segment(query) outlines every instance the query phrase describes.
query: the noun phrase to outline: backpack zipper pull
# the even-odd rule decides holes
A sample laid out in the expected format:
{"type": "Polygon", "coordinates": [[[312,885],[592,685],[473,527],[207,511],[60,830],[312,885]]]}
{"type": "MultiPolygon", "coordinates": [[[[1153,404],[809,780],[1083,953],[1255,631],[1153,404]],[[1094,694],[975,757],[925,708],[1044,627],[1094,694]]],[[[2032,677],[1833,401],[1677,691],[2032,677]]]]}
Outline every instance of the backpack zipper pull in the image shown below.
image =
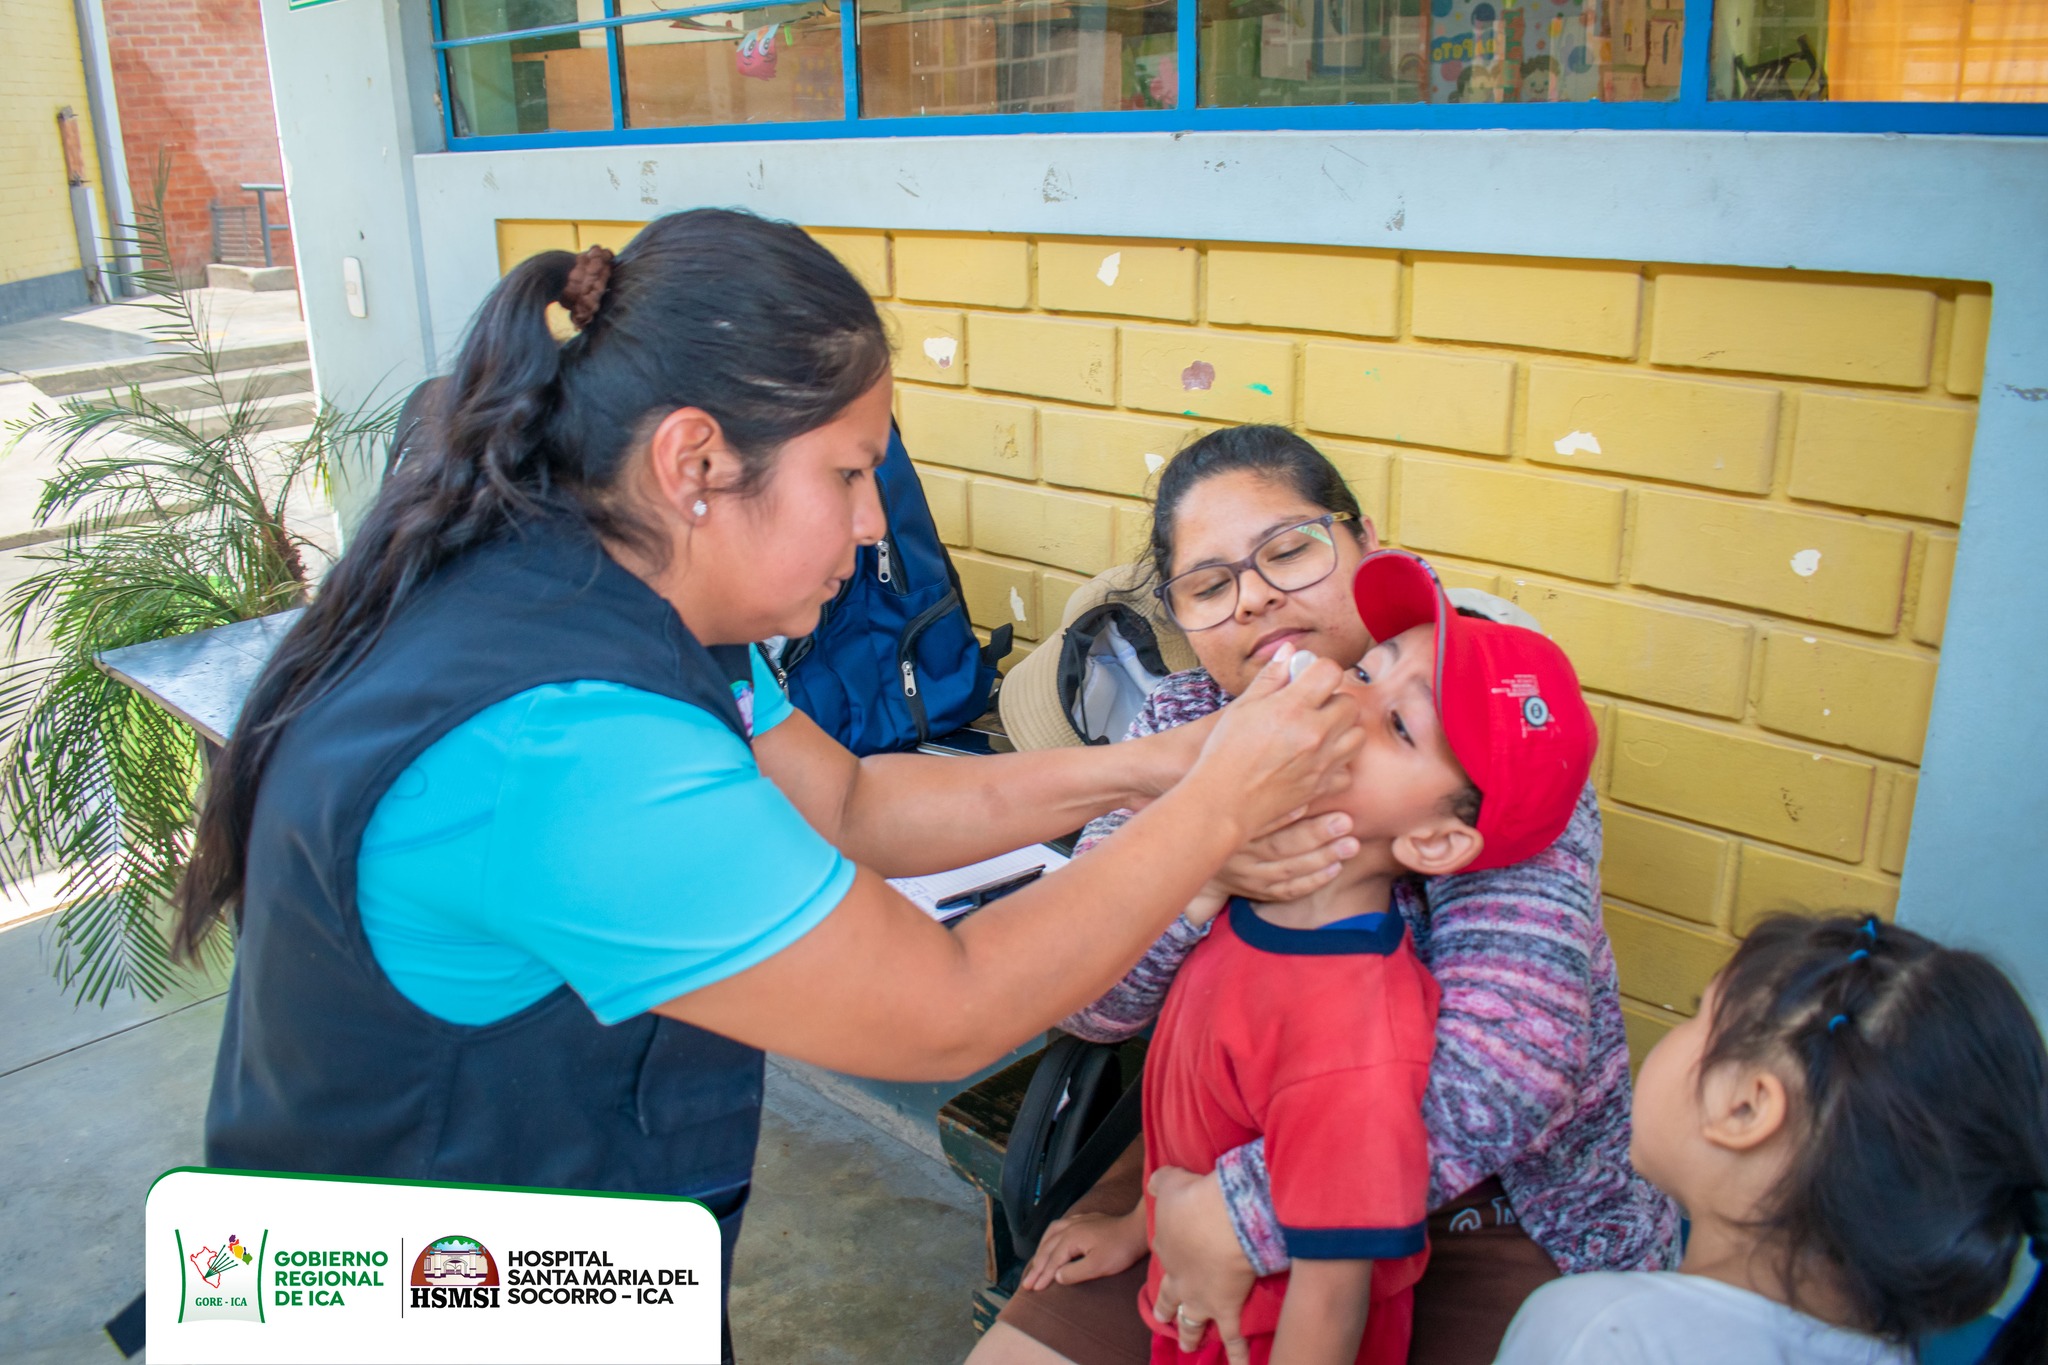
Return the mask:
{"type": "Polygon", "coordinates": [[[877,575],[880,582],[885,585],[893,585],[894,569],[889,540],[885,538],[876,542],[877,554],[877,575]]]}
{"type": "Polygon", "coordinates": [[[913,666],[910,661],[906,660],[901,663],[902,684],[904,692],[907,697],[917,697],[918,691],[913,666]]]}

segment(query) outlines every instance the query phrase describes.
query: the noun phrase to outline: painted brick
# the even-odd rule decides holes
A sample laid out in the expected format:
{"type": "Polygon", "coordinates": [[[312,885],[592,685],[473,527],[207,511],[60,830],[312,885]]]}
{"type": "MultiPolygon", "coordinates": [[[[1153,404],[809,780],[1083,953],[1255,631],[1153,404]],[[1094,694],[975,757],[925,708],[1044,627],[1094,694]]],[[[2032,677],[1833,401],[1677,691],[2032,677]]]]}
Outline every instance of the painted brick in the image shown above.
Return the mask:
{"type": "Polygon", "coordinates": [[[1140,503],[1118,503],[1114,509],[1114,523],[1113,562],[1119,564],[1149,563],[1151,559],[1150,540],[1153,519],[1151,506],[1140,503]]]}
{"type": "Polygon", "coordinates": [[[576,230],[574,223],[552,221],[497,220],[496,227],[500,274],[534,255],[546,250],[564,250],[574,252],[578,250],[576,230]]]}
{"type": "Polygon", "coordinates": [[[970,480],[965,476],[918,462],[916,469],[941,540],[948,545],[963,546],[970,544],[968,513],[968,488],[970,480]]]}
{"type": "Polygon", "coordinates": [[[1147,496],[1159,469],[1202,429],[1191,423],[1049,408],[1040,409],[1040,435],[1044,478],[1049,482],[1135,497],[1147,496]]]}
{"type": "MultiPolygon", "coordinates": [[[[1032,653],[1036,646],[1032,641],[1013,636],[1012,651],[998,662],[999,673],[1005,677],[1019,664],[1032,653]]],[[[989,632],[977,628],[976,635],[981,644],[985,645],[989,643],[989,632]]]]}
{"type": "Polygon", "coordinates": [[[1734,951],[1734,945],[1720,938],[1609,903],[1602,916],[1614,949],[1621,991],[1634,999],[1688,1016],[1696,1013],[1705,988],[1734,951]]]}
{"type": "Polygon", "coordinates": [[[898,413],[905,445],[924,461],[1023,479],[1035,477],[1034,409],[1028,404],[903,385],[897,389],[898,413]]]}
{"type": "Polygon", "coordinates": [[[1016,308],[1026,307],[1030,300],[1029,248],[1025,239],[1009,237],[901,234],[893,239],[894,284],[899,297],[912,300],[1016,308]]]}
{"type": "Polygon", "coordinates": [[[1533,461],[1693,484],[1739,492],[1764,493],[1770,488],[1778,430],[1779,392],[1762,386],[1666,378],[1623,369],[1539,365],[1531,368],[1523,454],[1533,461]]]}
{"type": "Polygon", "coordinates": [[[1409,455],[1400,460],[1395,525],[1400,544],[1425,552],[1433,551],[1553,572],[1569,577],[1610,582],[1617,578],[1626,494],[1620,487],[1494,467],[1476,462],[1409,455]]]}
{"type": "Polygon", "coordinates": [[[1016,634],[1033,639],[1039,638],[1035,575],[1028,566],[1005,563],[962,551],[951,556],[960,577],[962,592],[972,622],[986,630],[1010,624],[1016,634]]]}
{"type": "Polygon", "coordinates": [[[1764,727],[1917,764],[1921,759],[1936,670],[1934,658],[1906,651],[1877,649],[1775,628],[1766,632],[1763,679],[1758,701],[1758,720],[1764,727]]]}
{"type": "Polygon", "coordinates": [[[1668,272],[1657,275],[1650,359],[1657,364],[1802,376],[1851,382],[1920,388],[1928,384],[1936,309],[1936,295],[1921,289],[1668,272]]]}
{"type": "Polygon", "coordinates": [[[1414,263],[1411,330],[1418,336],[1630,358],[1636,354],[1642,280],[1637,270],[1578,264],[1525,265],[1473,260],[1423,259],[1414,263]]]}
{"type": "Polygon", "coordinates": [[[1705,925],[1717,925],[1729,839],[1625,810],[1608,808],[1603,809],[1603,854],[1600,870],[1603,889],[1619,898],[1705,925]]]}
{"type": "Polygon", "coordinates": [[[966,384],[968,376],[968,353],[965,316],[960,311],[922,308],[902,305],[884,305],[879,309],[896,348],[894,371],[898,378],[955,386],[966,384]]]}
{"type": "Polygon", "coordinates": [[[1799,398],[1789,491],[1796,498],[1955,523],[1960,520],[1975,422],[1975,408],[1808,392],[1799,398]]]}
{"type": "Polygon", "coordinates": [[[1854,863],[1862,858],[1875,772],[1871,765],[1745,735],[1686,724],[1623,708],[1616,721],[1611,794],[1619,801],[1854,863]]]}
{"type": "Polygon", "coordinates": [[[1897,883],[1840,867],[1784,854],[1747,844],[1741,849],[1734,912],[1734,931],[1745,936],[1764,916],[1785,911],[1822,915],[1836,912],[1877,915],[1889,921],[1899,898],[1897,883]]]}
{"type": "Polygon", "coordinates": [[[1901,772],[1894,777],[1890,803],[1886,817],[1879,861],[1880,869],[1895,874],[1903,874],[1917,794],[1917,775],[1901,772]]]}
{"type": "Polygon", "coordinates": [[[1962,396],[1975,396],[1981,393],[1991,309],[1991,294],[1982,292],[1959,293],[1955,301],[1947,362],[1945,385],[1949,392],[1962,396]]]}
{"type": "Polygon", "coordinates": [[[1912,617],[1912,636],[1919,643],[1938,646],[1943,636],[1946,612],[1952,584],[1957,542],[1953,536],[1931,535],[1920,536],[1925,545],[1918,591],[1912,617]]]}
{"type": "Polygon", "coordinates": [[[1324,440],[1315,442],[1318,449],[1335,465],[1358,500],[1363,514],[1381,531],[1390,525],[1390,491],[1391,473],[1394,462],[1402,453],[1397,449],[1324,440]]]}
{"type": "Polygon", "coordinates": [[[884,298],[892,292],[889,238],[884,232],[814,228],[806,230],[839,259],[871,295],[884,298]]]}
{"type": "Polygon", "coordinates": [[[1630,581],[1635,584],[1883,634],[1897,629],[1911,533],[1861,520],[1686,494],[1643,490],[1638,492],[1630,581]]]}
{"type": "Polygon", "coordinates": [[[979,313],[970,315],[969,327],[974,357],[973,380],[976,387],[1086,403],[1113,404],[1116,384],[1116,327],[1107,324],[1056,320],[1040,317],[979,313]]]}
{"type": "Polygon", "coordinates": [[[1650,1051],[1673,1028],[1683,1021],[1684,1016],[1625,998],[1621,1002],[1625,1034],[1630,1055],[1632,1073],[1639,1070],[1650,1051]]]}
{"type": "Polygon", "coordinates": [[[1207,315],[1209,322],[1384,337],[1398,335],[1401,271],[1398,259],[1347,252],[1307,251],[1296,248],[1218,247],[1207,251],[1207,315]]]}
{"type": "Polygon", "coordinates": [[[1195,317],[1198,252],[1192,248],[1097,240],[1083,241],[1041,240],[1037,246],[1038,305],[1052,311],[1101,313],[1191,322],[1195,317]]]}
{"type": "Polygon", "coordinates": [[[1114,507],[1096,499],[1004,483],[976,481],[969,492],[976,546],[981,550],[1092,575],[1112,565],[1114,507]]]}
{"type": "Polygon", "coordinates": [[[1432,558],[1431,565],[1439,579],[1447,589],[1469,588],[1498,595],[1499,575],[1487,571],[1466,567],[1438,558],[1432,558]]]}
{"type": "Polygon", "coordinates": [[[1067,602],[1088,580],[1080,576],[1046,568],[1039,573],[1038,620],[1048,638],[1060,628],[1067,602]]]}
{"type": "Polygon", "coordinates": [[[586,250],[593,246],[603,245],[616,254],[624,249],[646,224],[632,221],[598,221],[594,222],[579,222],[575,225],[579,250],[586,250]]]}
{"type": "Polygon", "coordinates": [[[1120,329],[1122,401],[1126,407],[1231,422],[1290,424],[1294,412],[1295,346],[1292,342],[1197,330],[1126,327],[1120,329]]]}
{"type": "Polygon", "coordinates": [[[1604,798],[1607,794],[1611,764],[1611,747],[1610,738],[1614,729],[1613,713],[1616,709],[1613,704],[1600,701],[1596,698],[1588,698],[1594,719],[1597,736],[1595,756],[1589,779],[1595,787],[1597,793],[1604,798]]]}
{"type": "Polygon", "coordinates": [[[1306,424],[1315,430],[1496,455],[1507,455],[1515,379],[1514,363],[1498,359],[1448,355],[1395,348],[1313,343],[1308,346],[1303,411],[1306,424]]]}
{"type": "Polygon", "coordinates": [[[1597,594],[1503,575],[1508,597],[1533,614],[1569,655],[1584,686],[1683,709],[1740,720],[1746,707],[1752,630],[1746,623],[1703,614],[1669,609],[1644,599],[1597,594]]]}

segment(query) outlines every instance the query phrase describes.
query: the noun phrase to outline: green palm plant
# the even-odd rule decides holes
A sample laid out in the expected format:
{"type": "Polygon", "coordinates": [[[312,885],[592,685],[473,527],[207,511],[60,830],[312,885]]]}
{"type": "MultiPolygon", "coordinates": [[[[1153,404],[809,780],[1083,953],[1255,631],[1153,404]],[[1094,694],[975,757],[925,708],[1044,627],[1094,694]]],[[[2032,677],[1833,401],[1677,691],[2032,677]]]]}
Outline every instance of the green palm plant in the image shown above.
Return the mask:
{"type": "MultiPolygon", "coordinates": [[[[230,379],[200,302],[177,288],[163,208],[167,161],[122,250],[139,264],[130,277],[160,319],[149,330],[183,360],[197,396],[190,407],[155,400],[138,387],[71,399],[10,424],[9,451],[30,437],[54,444],[58,467],[45,482],[35,514],[38,526],[63,528],[0,608],[0,630],[11,629],[7,661],[0,663],[0,831],[0,885],[13,892],[34,875],[61,875],[53,939],[54,973],[76,999],[104,1004],[116,990],[158,999],[178,984],[163,913],[189,854],[202,766],[198,738],[189,726],[94,665],[100,651],[236,622],[304,604],[315,587],[307,561],[312,544],[292,527],[292,512],[323,484],[326,468],[389,435],[396,405],[343,411],[321,402],[309,431],[292,440],[261,439],[271,407],[262,384],[230,379]],[[24,644],[40,634],[48,651],[24,658],[24,644]]],[[[215,932],[200,957],[207,972],[224,970],[231,951],[225,933],[215,932]]]]}

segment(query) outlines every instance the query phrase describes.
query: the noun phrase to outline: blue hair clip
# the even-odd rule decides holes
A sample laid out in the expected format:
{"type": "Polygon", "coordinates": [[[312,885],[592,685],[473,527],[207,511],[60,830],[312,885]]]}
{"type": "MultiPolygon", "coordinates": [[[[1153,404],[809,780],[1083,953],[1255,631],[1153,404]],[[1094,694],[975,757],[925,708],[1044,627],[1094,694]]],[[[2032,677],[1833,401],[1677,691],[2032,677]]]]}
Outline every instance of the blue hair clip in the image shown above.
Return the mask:
{"type": "Polygon", "coordinates": [[[1828,1025],[1828,1033],[1833,1034],[1844,1024],[1848,1022],[1849,1015],[1838,1013],[1831,1018],[1828,1025]]]}
{"type": "Polygon", "coordinates": [[[1878,934],[1877,927],[1878,919],[1874,916],[1867,916],[1861,928],[1861,932],[1867,936],[1874,944],[1877,940],[1878,934]]]}
{"type": "Polygon", "coordinates": [[[1850,963],[1869,958],[1869,950],[1860,948],[1849,954],[1848,960],[1850,963]]]}

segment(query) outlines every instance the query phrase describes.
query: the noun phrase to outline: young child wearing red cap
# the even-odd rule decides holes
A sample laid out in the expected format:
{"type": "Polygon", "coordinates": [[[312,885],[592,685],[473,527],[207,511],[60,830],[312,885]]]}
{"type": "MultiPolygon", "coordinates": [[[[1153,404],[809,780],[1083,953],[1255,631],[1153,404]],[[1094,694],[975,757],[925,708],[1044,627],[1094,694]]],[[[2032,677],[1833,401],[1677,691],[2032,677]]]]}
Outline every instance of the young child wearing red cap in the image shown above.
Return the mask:
{"type": "MultiPolygon", "coordinates": [[[[1598,737],[1571,666],[1558,646],[1534,631],[1458,615],[1424,561],[1388,550],[1365,558],[1353,594],[1376,645],[1360,663],[1356,680],[1367,736],[1347,790],[1327,803],[1350,814],[1362,847],[1335,881],[1296,903],[1254,905],[1242,899],[1191,906],[1190,918],[1225,912],[1180,970],[1165,1003],[1147,1060],[1143,1108],[1146,1177],[1166,1166],[1207,1173],[1220,1155],[1263,1135],[1274,1201],[1294,1268],[1257,1281],[1241,1317],[1253,1363],[1399,1365],[1407,1359],[1412,1291],[1425,1263],[1429,1146],[1420,1110],[1433,1048],[1438,993],[1390,903],[1397,878],[1508,866],[1546,848],[1566,827],[1585,782],[1598,737]]],[[[1187,1352],[1178,1325],[1152,1315],[1163,1272],[1155,1257],[1139,1305],[1155,1329],[1153,1362],[1222,1362],[1225,1352],[1212,1328],[1187,1352]]]]}

